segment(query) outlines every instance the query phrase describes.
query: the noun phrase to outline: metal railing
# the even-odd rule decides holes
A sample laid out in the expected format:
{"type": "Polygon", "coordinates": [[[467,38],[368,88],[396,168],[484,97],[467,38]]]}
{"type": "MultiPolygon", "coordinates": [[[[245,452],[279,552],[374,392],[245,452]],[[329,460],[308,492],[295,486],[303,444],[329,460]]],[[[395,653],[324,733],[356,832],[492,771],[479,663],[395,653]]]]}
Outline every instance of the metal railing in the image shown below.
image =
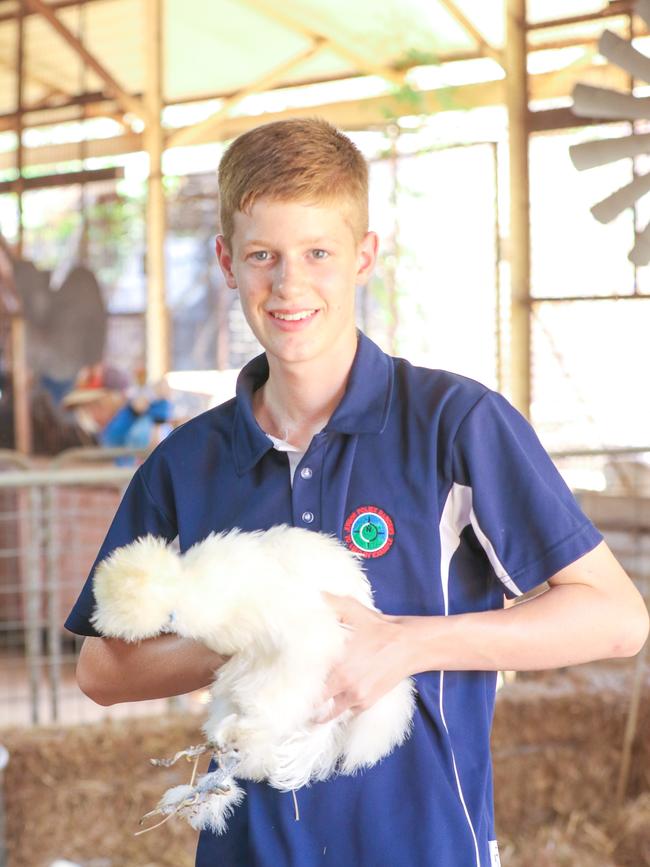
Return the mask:
{"type": "Polygon", "coordinates": [[[558,451],[551,454],[558,468],[574,491],[583,509],[601,531],[615,554],[646,598],[650,598],[650,446],[644,447],[614,448],[597,450],[589,449],[558,451]]]}
{"type": "Polygon", "coordinates": [[[74,683],[73,671],[80,642],[63,630],[64,617],[76,598],[111,521],[120,498],[134,471],[134,466],[116,466],[111,462],[117,457],[138,459],[143,454],[132,450],[74,449],[48,463],[28,461],[15,453],[0,452],[0,466],[12,468],[0,471],[0,675],[0,725],[51,722],[80,720],[69,712],[62,716],[62,698],[65,687],[76,703],[86,701],[74,683]]]}

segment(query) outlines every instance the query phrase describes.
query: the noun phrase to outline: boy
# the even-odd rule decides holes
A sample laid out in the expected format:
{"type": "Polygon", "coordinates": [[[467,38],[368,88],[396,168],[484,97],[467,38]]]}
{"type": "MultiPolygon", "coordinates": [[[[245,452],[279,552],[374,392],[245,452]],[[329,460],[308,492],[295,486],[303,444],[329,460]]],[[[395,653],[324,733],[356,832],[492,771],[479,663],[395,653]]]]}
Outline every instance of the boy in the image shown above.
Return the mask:
{"type": "MultiPolygon", "coordinates": [[[[351,631],[345,659],[330,673],[322,716],[368,707],[405,675],[416,675],[419,703],[409,740],[378,766],[354,777],[341,777],[298,791],[300,821],[296,822],[291,795],[252,783],[225,836],[201,835],[196,862],[199,867],[310,867],[327,863],[341,867],[487,867],[499,864],[493,817],[489,738],[497,671],[569,665],[599,657],[636,654],[646,638],[649,620],[643,601],[590,522],[582,514],[526,422],[501,397],[475,382],[450,373],[422,369],[388,356],[354,328],[354,287],[370,279],[377,252],[377,237],[367,226],[367,166],[348,138],[320,120],[294,120],[259,127],[234,141],[219,166],[222,232],[217,239],[217,256],[229,287],[239,292],[246,318],[266,352],[242,369],[235,399],[187,423],[171,435],[136,473],[97,558],[145,533],[179,539],[182,551],[211,532],[237,527],[250,531],[285,523],[334,534],[365,558],[380,615],[346,600],[328,598],[351,631]],[[551,590],[517,607],[504,609],[502,597],[519,595],[547,580],[551,590]]],[[[66,623],[70,630],[87,635],[77,668],[81,689],[102,704],[172,695],[206,686],[221,660],[197,644],[168,635],[135,646],[96,637],[89,622],[93,604],[91,578],[66,623]]]]}

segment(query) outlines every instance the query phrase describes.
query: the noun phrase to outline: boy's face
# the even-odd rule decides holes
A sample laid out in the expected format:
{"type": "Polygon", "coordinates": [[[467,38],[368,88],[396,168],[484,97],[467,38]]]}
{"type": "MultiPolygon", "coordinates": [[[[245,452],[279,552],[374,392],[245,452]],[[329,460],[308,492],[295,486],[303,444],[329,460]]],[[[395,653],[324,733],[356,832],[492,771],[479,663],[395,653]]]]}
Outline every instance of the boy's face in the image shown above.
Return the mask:
{"type": "Polygon", "coordinates": [[[253,332],[270,357],[288,365],[328,357],[357,345],[354,310],[355,286],[365,283],[371,275],[377,252],[377,237],[371,231],[359,242],[344,217],[345,204],[316,205],[261,199],[254,203],[249,213],[235,212],[232,241],[228,247],[221,235],[217,239],[217,255],[228,285],[239,290],[244,313],[253,332]]]}

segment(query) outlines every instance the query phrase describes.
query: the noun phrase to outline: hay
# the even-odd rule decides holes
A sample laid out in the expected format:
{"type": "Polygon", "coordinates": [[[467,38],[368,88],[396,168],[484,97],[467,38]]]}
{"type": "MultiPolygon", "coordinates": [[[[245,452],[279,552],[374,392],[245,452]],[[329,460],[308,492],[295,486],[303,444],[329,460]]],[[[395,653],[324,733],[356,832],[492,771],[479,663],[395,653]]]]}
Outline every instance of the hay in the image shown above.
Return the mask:
{"type": "Polygon", "coordinates": [[[501,841],[502,867],[650,867],[650,793],[646,793],[607,814],[597,817],[576,811],[564,821],[557,821],[515,840],[503,837],[501,841]]]}
{"type": "Polygon", "coordinates": [[[609,666],[591,665],[543,675],[525,675],[499,693],[492,738],[496,797],[496,821],[503,867],[650,867],[650,679],[646,676],[634,749],[628,801],[619,808],[614,801],[633,671],[631,665],[609,666]]]}
{"type": "Polygon", "coordinates": [[[142,815],[155,806],[165,788],[189,780],[191,765],[184,763],[169,769],[154,768],[147,762],[150,757],[167,756],[176,749],[201,741],[200,722],[196,717],[172,716],[167,718],[131,719],[61,729],[55,728],[14,729],[0,732],[0,740],[10,751],[10,760],[5,773],[5,796],[8,867],[48,867],[57,858],[104,867],[189,867],[193,865],[197,834],[183,822],[169,822],[163,829],[138,837],[133,836],[142,815]]]}
{"type": "MultiPolygon", "coordinates": [[[[613,808],[628,704],[632,671],[592,667],[579,667],[540,678],[521,679],[501,690],[498,697],[492,739],[496,801],[496,822],[498,831],[511,836],[524,834],[559,818],[567,818],[577,811],[600,817],[608,815],[613,808]]],[[[649,679],[644,686],[628,794],[634,796],[650,789],[650,683],[649,679]]]]}
{"type": "MultiPolygon", "coordinates": [[[[493,736],[497,830],[505,867],[650,867],[650,680],[644,686],[627,803],[617,809],[614,800],[632,672],[628,668],[586,667],[544,676],[524,677],[503,689],[498,696],[493,736]]],[[[9,867],[48,867],[58,857],[90,867],[192,867],[197,836],[183,821],[171,821],[150,834],[134,837],[140,817],[155,805],[165,788],[188,780],[191,768],[186,762],[168,769],[151,767],[147,759],[172,755],[177,750],[201,741],[200,718],[190,715],[132,719],[63,728],[46,727],[0,731],[0,743],[7,745],[11,758],[4,777],[9,867]]]]}

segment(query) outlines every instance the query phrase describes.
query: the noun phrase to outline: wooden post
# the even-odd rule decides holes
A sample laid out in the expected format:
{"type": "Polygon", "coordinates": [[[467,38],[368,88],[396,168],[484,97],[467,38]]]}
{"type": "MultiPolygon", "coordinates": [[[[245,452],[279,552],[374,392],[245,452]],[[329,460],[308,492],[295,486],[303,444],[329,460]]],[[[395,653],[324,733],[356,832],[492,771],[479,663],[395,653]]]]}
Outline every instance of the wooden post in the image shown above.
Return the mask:
{"type": "Polygon", "coordinates": [[[504,388],[504,335],[503,330],[504,302],[501,275],[502,246],[501,241],[501,222],[499,206],[499,156],[497,142],[492,142],[491,147],[493,170],[494,192],[494,242],[495,264],[494,272],[495,290],[495,362],[496,384],[497,390],[503,394],[504,388]]]}
{"type": "Polygon", "coordinates": [[[388,157],[391,174],[390,204],[392,229],[387,244],[387,254],[384,267],[388,307],[388,351],[393,355],[398,355],[399,306],[398,301],[397,278],[397,272],[399,260],[399,218],[398,214],[399,196],[399,182],[398,145],[400,129],[397,123],[393,122],[387,127],[387,133],[390,145],[390,156],[388,157]]]}
{"type": "Polygon", "coordinates": [[[162,67],[163,45],[162,18],[162,0],[146,0],[147,68],[146,93],[145,97],[147,124],[144,134],[145,146],[149,156],[149,171],[146,216],[146,270],[147,274],[146,351],[147,380],[152,381],[159,380],[168,369],[169,351],[169,329],[166,290],[164,245],[166,229],[166,218],[162,171],[163,133],[161,123],[162,101],[162,67]]]}
{"type": "Polygon", "coordinates": [[[526,0],[505,0],[506,10],[506,94],[509,124],[510,204],[510,237],[509,250],[511,282],[510,375],[510,391],[512,402],[528,418],[530,413],[531,391],[531,325],[530,278],[529,174],[528,153],[528,85],[526,63],[526,0]]]}
{"type": "MultiPolygon", "coordinates": [[[[26,325],[21,307],[11,318],[11,362],[14,428],[14,442],[16,450],[26,454],[31,453],[32,439],[29,392],[30,388],[27,360],[27,348],[26,325]]],[[[17,257],[21,259],[23,251],[23,99],[24,69],[24,7],[23,0],[19,0],[17,25],[16,60],[16,124],[17,146],[16,150],[17,186],[18,235],[16,249],[17,257]]]]}

